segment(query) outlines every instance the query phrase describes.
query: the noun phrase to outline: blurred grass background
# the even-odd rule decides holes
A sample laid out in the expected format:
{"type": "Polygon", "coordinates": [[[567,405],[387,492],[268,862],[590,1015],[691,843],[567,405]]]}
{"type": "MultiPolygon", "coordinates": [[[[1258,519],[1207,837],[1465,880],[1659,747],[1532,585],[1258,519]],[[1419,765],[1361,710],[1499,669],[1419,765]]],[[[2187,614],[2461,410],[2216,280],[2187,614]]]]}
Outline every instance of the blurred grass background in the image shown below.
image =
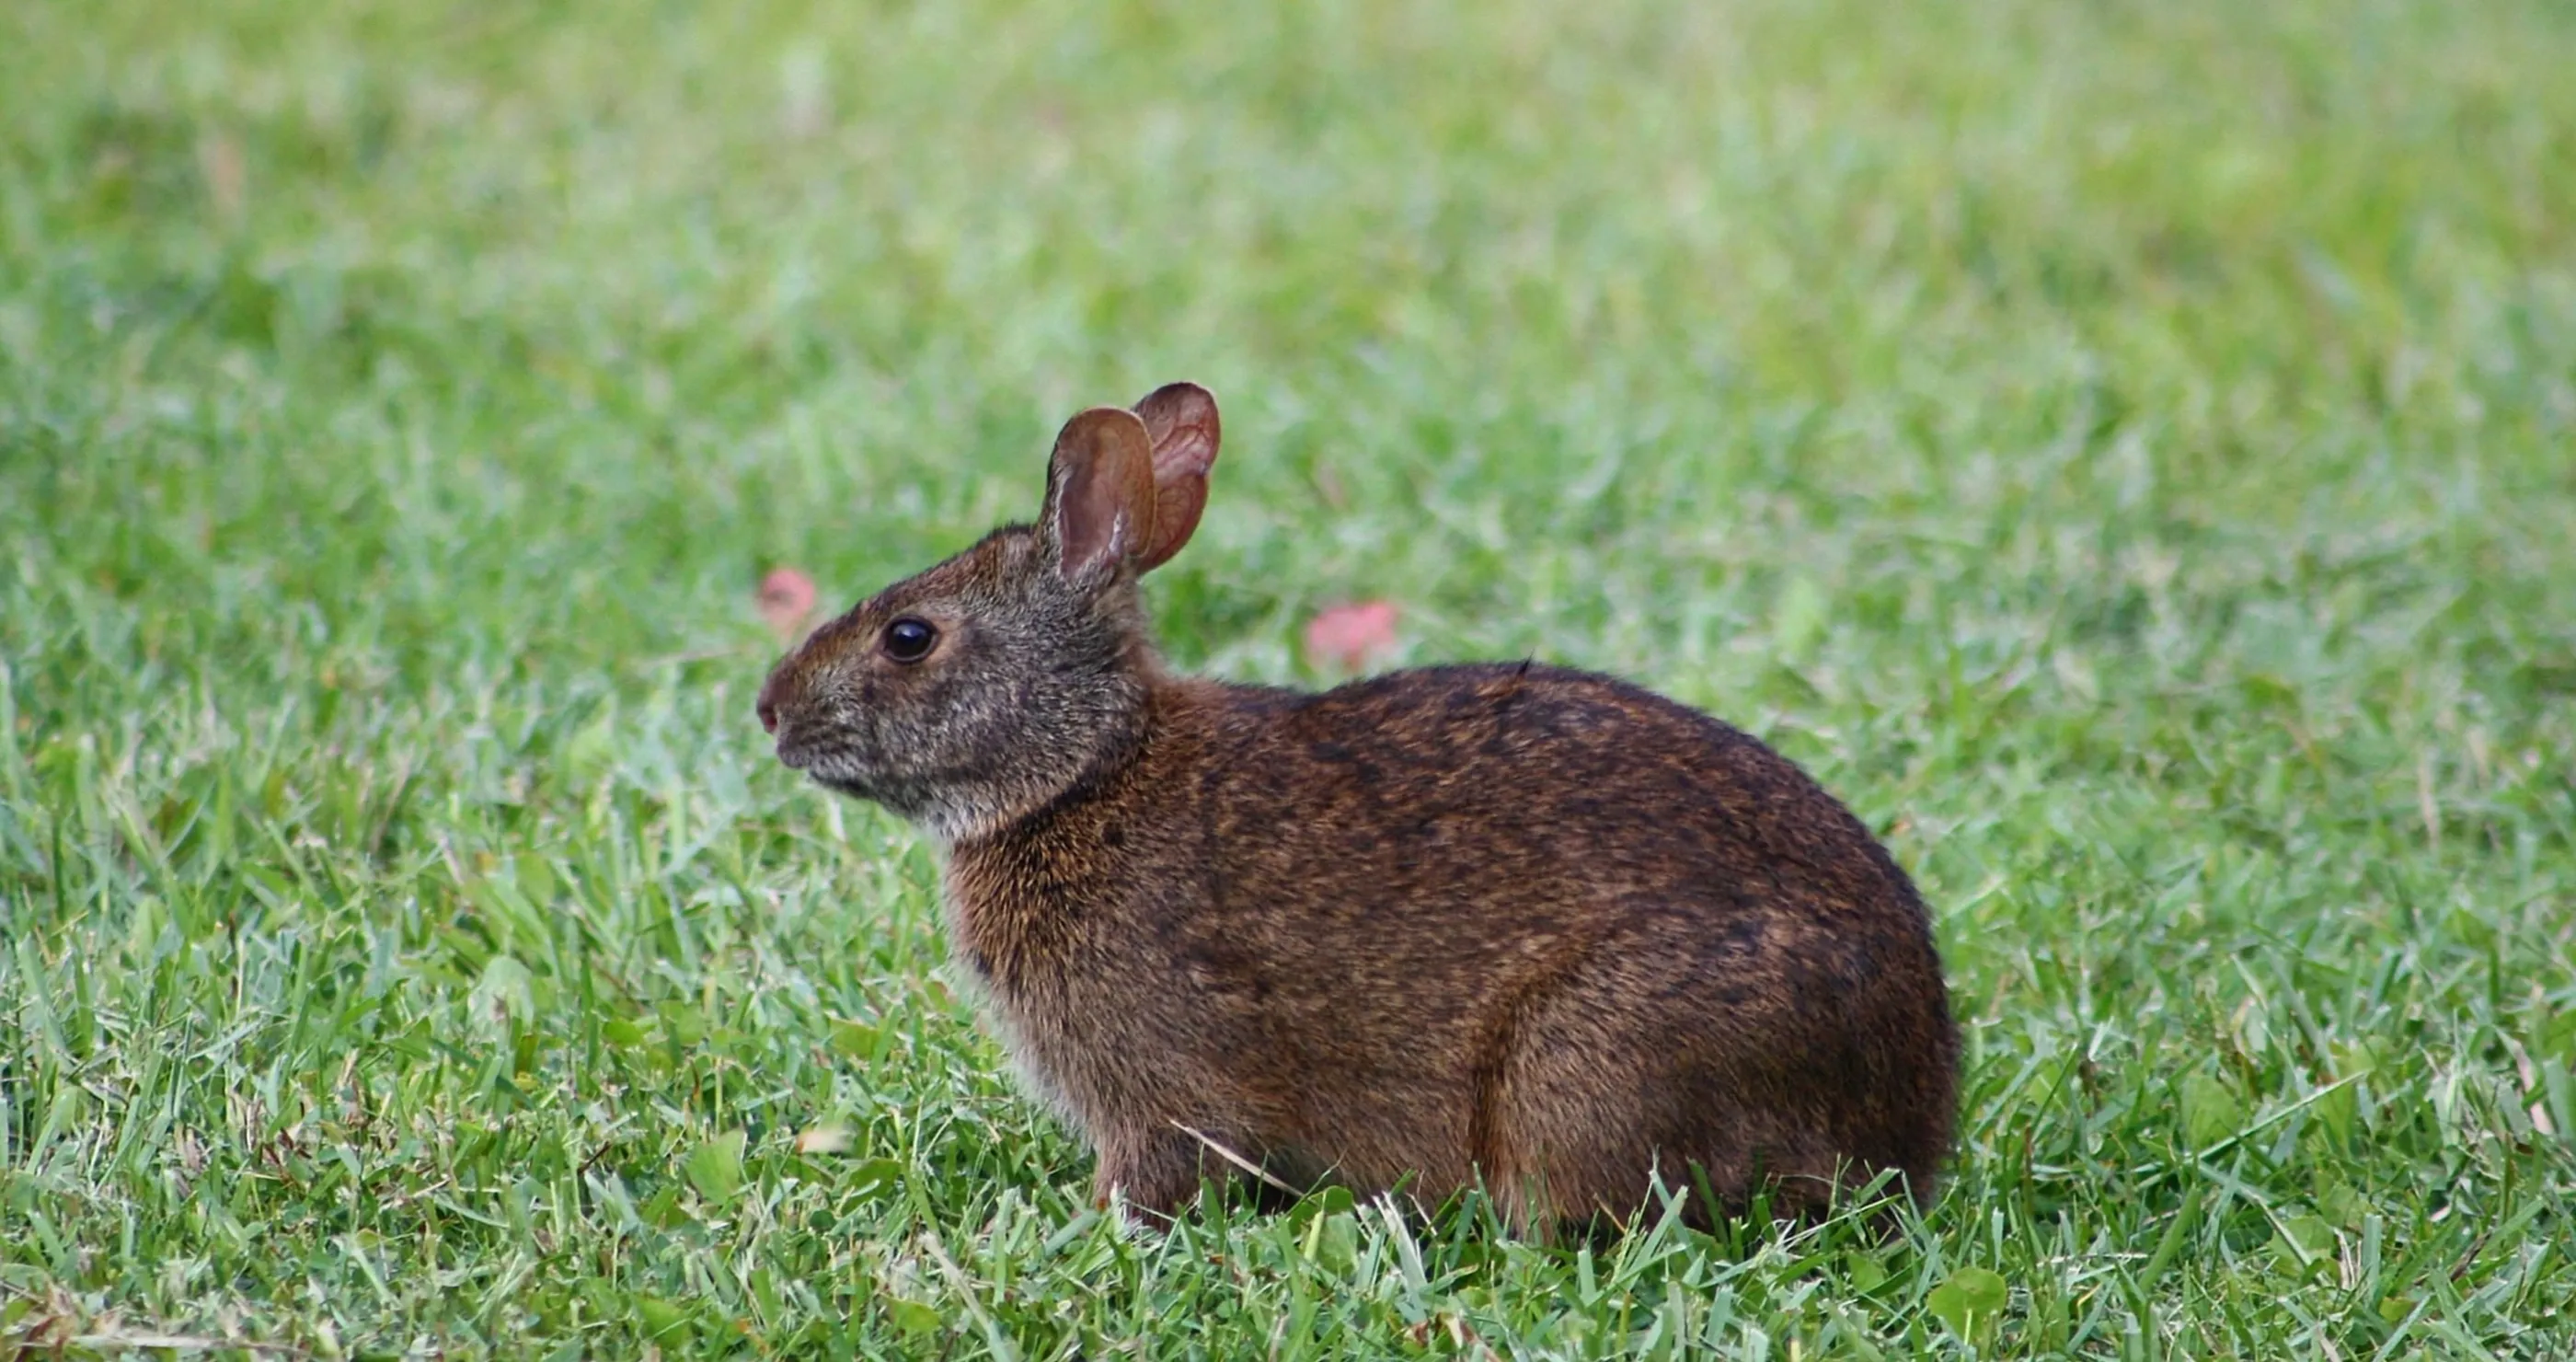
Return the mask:
{"type": "Polygon", "coordinates": [[[2084,3],[1058,5],[26,3],[0,18],[0,1014],[0,1341],[108,1353],[150,1337],[366,1354],[1385,1355],[2551,1355],[2571,1348],[2576,1030],[2576,12],[2547,0],[2084,3]],[[1884,828],[1935,904],[1973,1054],[1958,1177],[1909,1237],[1641,1234],[1596,1261],[1498,1242],[1466,1215],[1410,1228],[1337,1203],[1129,1241],[1085,1215],[1083,1151],[1019,1099],[937,971],[933,860],[906,830],[775,770],[748,707],[772,648],[748,600],[767,566],[805,565],[837,606],[1034,507],[1047,437],[1067,413],[1186,375],[1220,393],[1230,439],[1202,533],[1151,589],[1172,652],[1227,677],[1302,681],[1296,627],[1330,600],[1394,597],[1409,661],[1530,654],[1629,675],[1762,732],[1884,828]]]}

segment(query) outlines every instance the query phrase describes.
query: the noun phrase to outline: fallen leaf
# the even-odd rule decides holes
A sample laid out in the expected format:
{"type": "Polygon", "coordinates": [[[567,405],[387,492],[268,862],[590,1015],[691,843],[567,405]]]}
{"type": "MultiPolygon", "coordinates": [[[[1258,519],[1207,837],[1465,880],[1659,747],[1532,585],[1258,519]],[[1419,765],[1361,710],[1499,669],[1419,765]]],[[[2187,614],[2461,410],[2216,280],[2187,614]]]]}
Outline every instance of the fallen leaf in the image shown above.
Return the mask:
{"type": "Polygon", "coordinates": [[[238,222],[243,215],[247,199],[247,175],[246,160],[240,144],[232,138],[220,132],[201,137],[197,147],[198,164],[208,197],[218,216],[227,224],[238,222]]]}
{"type": "Polygon", "coordinates": [[[735,1130],[699,1146],[684,1161],[683,1170],[689,1181],[706,1201],[717,1204],[729,1202],[741,1188],[744,1176],[743,1159],[747,1143],[746,1131],[735,1130]]]}
{"type": "Polygon", "coordinates": [[[832,1042],[835,1048],[853,1059],[867,1059],[873,1055],[879,1040],[879,1030],[858,1022],[835,1018],[831,1023],[832,1042]]]}
{"type": "Polygon", "coordinates": [[[787,136],[798,139],[814,137],[828,128],[832,112],[829,73],[823,49],[813,44],[804,44],[784,55],[779,63],[783,97],[782,124],[787,136]]]}
{"type": "Polygon", "coordinates": [[[791,643],[802,635],[817,600],[816,588],[810,576],[798,568],[780,567],[771,571],[762,581],[756,599],[757,607],[764,621],[782,644],[791,643]]]}
{"type": "Polygon", "coordinates": [[[2196,1071],[2186,1077],[2181,1086],[2179,1101],[2184,1132],[2192,1149],[2205,1149],[2237,1133],[2243,1125],[2246,1115],[2242,1101],[2222,1082],[2206,1073],[2196,1071]]]}
{"type": "Polygon", "coordinates": [[[1925,1298],[1925,1307],[1964,1340],[1976,1345],[1992,1338],[2010,1296],[2006,1279],[1988,1269],[1970,1266],[1955,1270],[1925,1298]]]}
{"type": "Polygon", "coordinates": [[[908,1166],[899,1161],[881,1158],[864,1161],[847,1170],[845,1177],[846,1185],[855,1190],[861,1190],[898,1184],[908,1166]]]}
{"type": "Polygon", "coordinates": [[[1789,662],[1803,661],[1826,632],[1830,619],[1831,603],[1822,588],[1809,578],[1797,576],[1783,591],[1775,611],[1774,634],[1780,652],[1789,662]]]}
{"type": "Polygon", "coordinates": [[[469,1010],[475,1022],[496,1027],[504,1026],[512,1020],[525,1022],[535,1014],[535,976],[527,967],[506,952],[490,957],[469,995],[469,1010]]]}
{"type": "Polygon", "coordinates": [[[1318,612],[1306,625],[1305,642],[1310,664],[1319,669],[1355,673],[1395,646],[1398,612],[1394,604],[1383,599],[1330,606],[1318,612]]]}
{"type": "Polygon", "coordinates": [[[649,1295],[635,1297],[635,1303],[642,1330],[647,1338],[656,1340],[673,1334],[681,1329],[689,1322],[691,1311],[686,1305],[649,1295]]]}
{"type": "Polygon", "coordinates": [[[850,1144],[850,1137],[847,1131],[839,1127],[826,1125],[809,1128],[799,1133],[795,1141],[795,1148],[800,1153],[837,1153],[846,1150],[850,1144]]]}
{"type": "Polygon", "coordinates": [[[1313,470],[1313,480],[1318,494],[1330,509],[1338,512],[1346,509],[1348,502],[1347,493],[1337,475],[1329,464],[1318,462],[1313,470]]]}

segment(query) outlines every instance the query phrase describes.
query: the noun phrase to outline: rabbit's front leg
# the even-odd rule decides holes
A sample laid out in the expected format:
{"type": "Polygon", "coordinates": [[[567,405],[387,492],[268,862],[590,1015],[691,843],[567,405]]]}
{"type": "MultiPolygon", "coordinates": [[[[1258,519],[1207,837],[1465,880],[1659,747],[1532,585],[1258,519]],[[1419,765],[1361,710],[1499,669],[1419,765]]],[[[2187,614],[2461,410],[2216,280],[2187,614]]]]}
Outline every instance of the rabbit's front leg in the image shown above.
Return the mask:
{"type": "Polygon", "coordinates": [[[1105,1131],[1098,1136],[1094,1192],[1094,1207],[1109,1207],[1114,1193],[1124,1198],[1131,1216],[1171,1221],[1199,1189],[1201,1173],[1198,1145],[1183,1131],[1169,1129],[1105,1131]]]}

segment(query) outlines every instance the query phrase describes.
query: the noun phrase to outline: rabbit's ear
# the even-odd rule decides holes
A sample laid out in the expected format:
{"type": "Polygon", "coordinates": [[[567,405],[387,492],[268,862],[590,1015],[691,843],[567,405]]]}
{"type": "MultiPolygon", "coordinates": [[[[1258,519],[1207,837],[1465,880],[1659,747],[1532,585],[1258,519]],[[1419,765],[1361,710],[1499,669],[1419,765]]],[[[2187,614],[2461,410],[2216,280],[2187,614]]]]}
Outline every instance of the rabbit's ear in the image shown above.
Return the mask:
{"type": "Polygon", "coordinates": [[[1181,382],[1165,385],[1138,402],[1134,409],[1150,438],[1154,488],[1154,523],[1137,559],[1139,572],[1152,569],[1175,555],[1193,534],[1207,498],[1207,476],[1219,452],[1220,428],[1217,404],[1211,394],[1196,384],[1181,382]]]}
{"type": "Polygon", "coordinates": [[[1130,410],[1103,406],[1077,414],[1061,429],[1051,457],[1048,496],[1040,525],[1059,572],[1070,584],[1098,584],[1138,554],[1152,537],[1155,519],[1154,451],[1143,421],[1130,410]]]}

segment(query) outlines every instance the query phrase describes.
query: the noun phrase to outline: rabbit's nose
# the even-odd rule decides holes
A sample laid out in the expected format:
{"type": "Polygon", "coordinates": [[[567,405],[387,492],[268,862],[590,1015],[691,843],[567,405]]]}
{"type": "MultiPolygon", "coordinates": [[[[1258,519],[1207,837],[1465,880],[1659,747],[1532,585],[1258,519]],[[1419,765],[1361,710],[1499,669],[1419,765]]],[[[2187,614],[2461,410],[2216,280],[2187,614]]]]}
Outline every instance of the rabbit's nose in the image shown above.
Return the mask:
{"type": "Polygon", "coordinates": [[[765,732],[775,735],[778,722],[777,686],[775,678],[770,678],[761,688],[756,701],[756,711],[765,732]]]}

